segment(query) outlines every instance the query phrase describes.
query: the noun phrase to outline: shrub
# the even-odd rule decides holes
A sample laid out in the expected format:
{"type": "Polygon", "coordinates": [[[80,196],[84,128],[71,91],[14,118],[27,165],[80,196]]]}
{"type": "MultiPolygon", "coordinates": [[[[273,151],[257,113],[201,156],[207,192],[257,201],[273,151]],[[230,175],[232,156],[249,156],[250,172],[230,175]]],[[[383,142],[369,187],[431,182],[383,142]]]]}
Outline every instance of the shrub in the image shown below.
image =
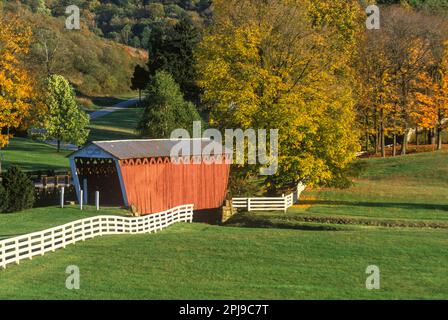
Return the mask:
{"type": "Polygon", "coordinates": [[[11,166],[3,176],[2,183],[3,192],[0,189],[1,211],[6,213],[15,212],[30,208],[34,205],[34,186],[32,182],[25,173],[21,171],[19,167],[15,166],[11,166]]]}
{"type": "Polygon", "coordinates": [[[7,200],[6,199],[6,193],[4,188],[2,184],[0,182],[0,212],[3,212],[3,207],[7,200]]]}

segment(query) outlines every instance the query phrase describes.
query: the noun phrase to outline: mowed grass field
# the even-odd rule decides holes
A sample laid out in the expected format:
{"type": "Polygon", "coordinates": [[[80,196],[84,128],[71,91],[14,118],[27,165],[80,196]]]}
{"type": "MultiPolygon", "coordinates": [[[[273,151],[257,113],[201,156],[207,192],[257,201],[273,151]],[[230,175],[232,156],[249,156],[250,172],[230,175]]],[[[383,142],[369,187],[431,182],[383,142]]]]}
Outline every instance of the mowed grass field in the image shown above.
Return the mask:
{"type": "Polygon", "coordinates": [[[179,224],[157,234],[110,236],[86,241],[29,261],[24,261],[18,266],[12,266],[0,272],[0,298],[5,299],[27,298],[32,299],[421,299],[428,298],[447,299],[447,264],[446,232],[427,230],[392,230],[361,228],[338,232],[234,228],[192,224],[179,224]],[[371,291],[365,289],[366,267],[372,264],[379,266],[381,271],[381,290],[371,291]],[[80,269],[81,289],[72,291],[65,288],[66,268],[70,265],[77,265],[80,269]]]}
{"type": "MultiPolygon", "coordinates": [[[[26,138],[14,137],[8,146],[0,151],[2,166],[2,170],[6,170],[11,165],[17,165],[26,171],[49,170],[69,170],[69,162],[66,156],[72,152],[63,150],[58,153],[55,147],[45,144],[45,143],[26,138]]],[[[111,140],[126,139],[138,139],[139,137],[135,130],[144,108],[130,107],[104,116],[91,121],[89,128],[90,132],[88,140],[91,141],[111,140]]]]}
{"type": "MultiPolygon", "coordinates": [[[[443,175],[448,168],[447,153],[443,152],[388,159],[366,160],[366,168],[353,187],[346,190],[323,189],[305,192],[305,200],[287,213],[276,212],[239,214],[225,226],[213,226],[196,223],[175,225],[157,234],[110,236],[89,240],[8,268],[0,273],[0,298],[7,299],[29,298],[36,299],[267,299],[448,299],[448,230],[445,225],[448,211],[445,192],[447,185],[443,175]],[[370,265],[379,266],[381,274],[381,290],[370,290],[365,289],[366,268],[370,265]],[[74,264],[80,268],[81,288],[73,291],[65,288],[66,267],[74,264]],[[388,221],[387,225],[364,225],[363,221],[388,221]],[[303,217],[323,217],[327,219],[303,219],[303,217]],[[433,228],[426,227],[427,222],[434,223],[433,228]],[[399,227],[404,222],[408,223],[409,227],[399,227]],[[411,185],[421,191],[412,191],[411,185]]],[[[74,207],[66,209],[46,208],[0,217],[0,233],[7,236],[38,230],[96,213],[91,210],[81,212],[74,207]]],[[[103,209],[100,214],[127,214],[119,209],[103,209]]]]}
{"type": "Polygon", "coordinates": [[[58,153],[55,147],[48,145],[44,143],[25,138],[15,137],[10,140],[9,145],[0,151],[3,156],[1,160],[2,162],[2,170],[6,170],[10,165],[17,165],[26,171],[49,170],[69,170],[69,162],[66,157],[71,151],[62,151],[58,153]]]}
{"type": "Polygon", "coordinates": [[[92,120],[90,126],[90,130],[89,141],[113,140],[132,139],[138,139],[139,137],[136,128],[141,116],[143,112],[143,108],[135,107],[131,107],[111,113],[99,118],[92,120]]]}
{"type": "Polygon", "coordinates": [[[399,219],[448,221],[448,150],[439,152],[424,153],[394,158],[362,160],[366,168],[357,181],[354,187],[345,190],[323,189],[304,194],[314,199],[307,202],[312,206],[306,211],[314,215],[338,215],[387,219],[399,219]]]}

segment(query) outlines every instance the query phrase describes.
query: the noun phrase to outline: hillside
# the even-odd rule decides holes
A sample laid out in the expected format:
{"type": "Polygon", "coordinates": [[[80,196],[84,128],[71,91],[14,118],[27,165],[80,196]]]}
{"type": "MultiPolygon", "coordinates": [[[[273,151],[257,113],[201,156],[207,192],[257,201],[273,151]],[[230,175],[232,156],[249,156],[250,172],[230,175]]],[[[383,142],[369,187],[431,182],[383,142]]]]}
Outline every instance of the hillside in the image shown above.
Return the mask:
{"type": "Polygon", "coordinates": [[[150,34],[154,28],[158,28],[162,29],[174,24],[179,20],[186,17],[193,21],[198,26],[202,26],[210,15],[210,0],[173,0],[169,1],[145,0],[102,0],[98,1],[80,0],[63,0],[59,1],[49,0],[39,2],[31,0],[21,0],[20,2],[28,7],[34,12],[42,12],[55,17],[65,17],[65,8],[70,5],[77,5],[81,10],[81,18],[84,24],[90,30],[96,34],[123,44],[132,46],[138,48],[147,48],[150,34]]]}
{"type": "Polygon", "coordinates": [[[26,61],[29,69],[40,78],[46,74],[61,74],[71,82],[79,93],[85,96],[107,95],[129,91],[130,81],[136,64],[144,64],[148,57],[146,51],[133,48],[102,38],[84,27],[79,31],[65,29],[65,18],[56,18],[44,13],[34,12],[19,3],[8,2],[3,8],[0,7],[0,14],[12,12],[20,16],[23,21],[33,29],[33,35],[31,49],[26,61]]]}

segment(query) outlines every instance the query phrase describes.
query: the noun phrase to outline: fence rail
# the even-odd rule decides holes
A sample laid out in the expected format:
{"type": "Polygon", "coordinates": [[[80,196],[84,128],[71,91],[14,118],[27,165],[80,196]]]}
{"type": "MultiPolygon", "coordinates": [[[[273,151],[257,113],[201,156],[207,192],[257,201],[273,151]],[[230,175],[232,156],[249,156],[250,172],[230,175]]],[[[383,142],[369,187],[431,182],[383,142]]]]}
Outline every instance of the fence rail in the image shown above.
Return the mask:
{"type": "Polygon", "coordinates": [[[232,207],[239,209],[246,209],[249,211],[277,211],[277,210],[286,212],[293,204],[299,200],[301,193],[305,190],[306,186],[299,182],[295,191],[285,196],[279,197],[262,197],[240,198],[236,197],[232,199],[232,207]]]}
{"type": "Polygon", "coordinates": [[[97,216],[76,221],[41,231],[6,239],[0,241],[0,267],[5,269],[8,264],[14,263],[18,264],[22,259],[31,259],[35,256],[44,254],[77,242],[104,235],[131,234],[137,234],[157,232],[177,222],[192,222],[193,216],[193,205],[183,205],[162,212],[141,217],[135,218],[115,216],[97,216]]]}

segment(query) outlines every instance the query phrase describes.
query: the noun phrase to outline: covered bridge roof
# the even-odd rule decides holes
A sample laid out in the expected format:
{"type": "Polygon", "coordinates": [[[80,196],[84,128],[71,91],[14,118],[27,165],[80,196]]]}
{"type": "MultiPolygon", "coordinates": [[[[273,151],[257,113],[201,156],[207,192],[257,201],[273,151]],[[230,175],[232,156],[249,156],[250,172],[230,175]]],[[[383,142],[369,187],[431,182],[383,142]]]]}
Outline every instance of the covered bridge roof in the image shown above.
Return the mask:
{"type": "Polygon", "coordinates": [[[99,148],[114,157],[120,160],[157,157],[167,157],[171,156],[171,151],[173,147],[182,148],[183,152],[182,156],[194,156],[201,155],[204,148],[208,146],[213,150],[209,153],[213,154],[214,146],[218,151],[221,146],[221,154],[229,154],[233,153],[216,142],[209,139],[186,139],[182,140],[160,139],[153,139],[151,140],[126,140],[104,141],[95,141],[69,155],[69,157],[76,156],[82,156],[83,150],[95,147],[99,148]],[[201,147],[194,146],[195,143],[201,147]]]}

